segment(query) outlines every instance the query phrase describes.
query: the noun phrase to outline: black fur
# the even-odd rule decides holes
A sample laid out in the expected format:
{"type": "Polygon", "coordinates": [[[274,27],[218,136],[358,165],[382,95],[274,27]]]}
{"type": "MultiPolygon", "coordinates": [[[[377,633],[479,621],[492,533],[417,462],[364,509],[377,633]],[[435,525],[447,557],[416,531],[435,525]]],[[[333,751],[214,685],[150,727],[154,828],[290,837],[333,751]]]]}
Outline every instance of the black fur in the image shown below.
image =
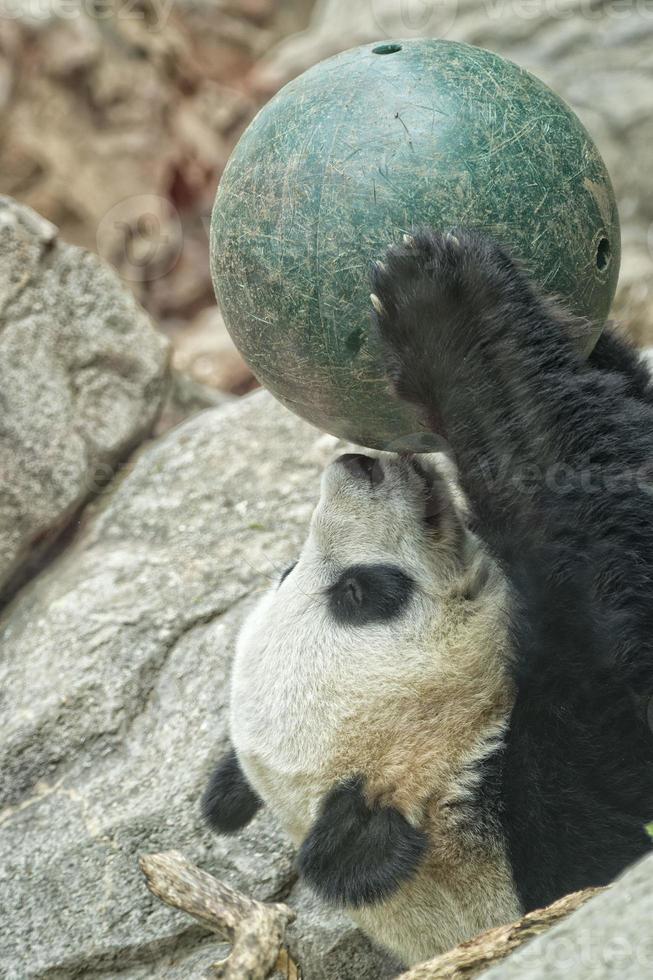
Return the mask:
{"type": "Polygon", "coordinates": [[[612,328],[608,328],[600,336],[589,358],[590,365],[597,370],[619,374],[625,383],[627,393],[636,398],[640,398],[646,401],[653,401],[653,392],[649,371],[642,362],[638,353],[623,339],[614,332],[612,328]]]}
{"type": "Polygon", "coordinates": [[[335,621],[349,626],[359,626],[374,622],[383,622],[397,617],[405,607],[414,591],[414,581],[398,567],[380,563],[371,565],[354,565],[347,567],[329,589],[328,596],[330,613],[335,621]]]}
{"type": "Polygon", "coordinates": [[[332,789],[325,799],[320,814],[300,849],[297,862],[300,873],[323,898],[333,903],[357,907],[379,902],[394,892],[400,884],[412,876],[426,851],[428,840],[425,834],[411,825],[397,809],[370,803],[366,800],[362,778],[354,777],[332,789]]]}
{"type": "Polygon", "coordinates": [[[645,716],[653,689],[653,408],[648,376],[632,351],[613,334],[605,333],[588,362],[577,353],[572,338],[578,324],[536,293],[527,278],[504,250],[480,235],[458,231],[449,237],[425,231],[403,246],[391,248],[373,274],[373,288],[385,311],[374,318],[397,394],[421,405],[427,425],[448,441],[479,532],[511,581],[515,598],[511,635],[517,696],[504,746],[492,761],[493,778],[501,780],[500,813],[518,893],[526,910],[542,905],[573,889],[606,883],[652,846],[643,825],[653,819],[653,737],[645,716]]]}
{"type": "Polygon", "coordinates": [[[372,487],[376,487],[383,483],[385,476],[382,461],[378,458],[371,457],[360,453],[345,453],[338,457],[337,462],[348,470],[356,478],[365,480],[372,487]]]}
{"type": "Polygon", "coordinates": [[[225,834],[229,834],[237,832],[250,822],[262,806],[262,801],[249,784],[240,767],[235,751],[231,750],[221,761],[213,773],[201,801],[201,807],[204,818],[215,831],[225,834]]]}

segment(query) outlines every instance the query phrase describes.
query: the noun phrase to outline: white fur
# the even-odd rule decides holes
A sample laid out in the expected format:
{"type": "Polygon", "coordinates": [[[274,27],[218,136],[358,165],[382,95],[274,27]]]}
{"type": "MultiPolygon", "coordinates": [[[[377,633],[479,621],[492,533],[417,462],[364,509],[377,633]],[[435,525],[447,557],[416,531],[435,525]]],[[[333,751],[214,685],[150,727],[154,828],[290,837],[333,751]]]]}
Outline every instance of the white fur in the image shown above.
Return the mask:
{"type": "Polygon", "coordinates": [[[321,497],[297,565],[280,586],[268,592],[244,625],[238,643],[232,679],[231,734],[241,765],[252,786],[272,808],[295,843],[302,842],[318,812],[324,796],[340,778],[362,773],[370,798],[394,806],[430,835],[430,854],[415,877],[386,902],[357,911],[354,916],[372,936],[409,962],[425,959],[480,930],[520,914],[501,839],[477,836],[464,820],[461,805],[470,795],[474,775],[470,765],[488,752],[504,728],[513,697],[506,669],[506,582],[465,526],[463,508],[439,476],[440,496],[446,503],[443,520],[435,531],[424,523],[424,483],[405,460],[383,455],[384,481],[374,487],[336,462],[325,470],[321,497]],[[395,620],[355,627],[338,624],[330,613],[326,590],[346,567],[356,563],[397,565],[418,584],[404,612],[395,620]]]}

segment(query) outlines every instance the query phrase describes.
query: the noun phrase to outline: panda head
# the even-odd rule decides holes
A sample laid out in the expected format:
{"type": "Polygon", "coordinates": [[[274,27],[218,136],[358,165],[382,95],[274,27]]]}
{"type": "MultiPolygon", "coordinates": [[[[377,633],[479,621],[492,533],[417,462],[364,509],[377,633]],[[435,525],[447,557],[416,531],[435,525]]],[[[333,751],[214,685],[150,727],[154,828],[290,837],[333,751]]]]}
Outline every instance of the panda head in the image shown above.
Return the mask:
{"type": "Polygon", "coordinates": [[[386,900],[424,864],[442,818],[470,794],[470,772],[502,730],[510,699],[506,668],[505,581],[467,524],[465,510],[441,459],[345,454],[325,469],[320,496],[302,552],[247,618],[238,640],[231,689],[231,738],[234,750],[216,771],[204,799],[205,815],[217,831],[231,831],[246,823],[265,801],[300,848],[299,869],[325,898],[357,909],[386,900]]]}

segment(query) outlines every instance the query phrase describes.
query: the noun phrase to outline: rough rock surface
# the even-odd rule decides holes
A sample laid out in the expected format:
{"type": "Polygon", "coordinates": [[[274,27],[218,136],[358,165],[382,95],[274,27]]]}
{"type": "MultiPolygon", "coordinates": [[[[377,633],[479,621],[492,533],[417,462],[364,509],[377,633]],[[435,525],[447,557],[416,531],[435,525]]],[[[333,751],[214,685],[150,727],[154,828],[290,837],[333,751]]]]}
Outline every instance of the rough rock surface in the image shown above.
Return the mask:
{"type": "Polygon", "coordinates": [[[567,919],[516,952],[505,962],[481,974],[483,980],[561,980],[570,976],[577,980],[643,980],[651,975],[653,956],[653,856],[645,859],[631,869],[608,891],[598,896],[567,919]]]}
{"type": "Polygon", "coordinates": [[[165,391],[167,372],[167,343],[113,272],[92,255],[57,241],[57,229],[29,209],[2,197],[0,207],[0,594],[13,586],[27,563],[54,539],[88,497],[112,476],[115,467],[152,428],[165,391]]]}
{"type": "Polygon", "coordinates": [[[315,62],[354,45],[379,39],[437,36],[487,47],[535,72],[574,107],[600,147],[613,179],[621,213],[624,250],[620,288],[614,310],[632,336],[643,345],[653,341],[653,171],[650,166],[650,148],[653,142],[653,7],[647,3],[591,3],[586,0],[558,0],[541,4],[530,0],[426,0],[373,0],[355,5],[348,0],[317,0],[309,29],[285,40],[261,58],[252,72],[252,86],[262,99],[315,62]]]}
{"type": "Polygon", "coordinates": [[[138,854],[176,847],[193,861],[257,897],[285,896],[303,911],[294,937],[310,980],[376,980],[392,973],[387,961],[340,914],[316,914],[314,900],[295,886],[291,852],[269,814],[259,815],[247,831],[232,839],[219,839],[202,829],[197,803],[210,768],[224,748],[227,684],[235,632],[259,590],[294,558],[317,496],[320,470],[334,442],[289,414],[262,391],[223,408],[207,410],[142,449],[103,500],[94,501],[73,544],[23,590],[0,618],[0,900],[0,962],[10,980],[118,977],[126,979],[198,977],[219,946],[189,920],[150,897],[136,863],[138,854]]]}

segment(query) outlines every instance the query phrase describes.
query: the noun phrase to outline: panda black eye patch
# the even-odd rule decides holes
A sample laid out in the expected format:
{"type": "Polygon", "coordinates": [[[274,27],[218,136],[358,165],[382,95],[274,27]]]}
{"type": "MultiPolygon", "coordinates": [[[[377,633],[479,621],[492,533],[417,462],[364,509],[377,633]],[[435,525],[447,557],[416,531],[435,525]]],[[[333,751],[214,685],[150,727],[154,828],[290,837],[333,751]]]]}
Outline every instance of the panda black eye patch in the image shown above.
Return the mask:
{"type": "Polygon", "coordinates": [[[398,567],[390,564],[380,564],[366,565],[361,564],[348,566],[328,589],[328,601],[331,614],[338,623],[355,626],[387,621],[399,616],[414,592],[415,581],[398,567]]]}

